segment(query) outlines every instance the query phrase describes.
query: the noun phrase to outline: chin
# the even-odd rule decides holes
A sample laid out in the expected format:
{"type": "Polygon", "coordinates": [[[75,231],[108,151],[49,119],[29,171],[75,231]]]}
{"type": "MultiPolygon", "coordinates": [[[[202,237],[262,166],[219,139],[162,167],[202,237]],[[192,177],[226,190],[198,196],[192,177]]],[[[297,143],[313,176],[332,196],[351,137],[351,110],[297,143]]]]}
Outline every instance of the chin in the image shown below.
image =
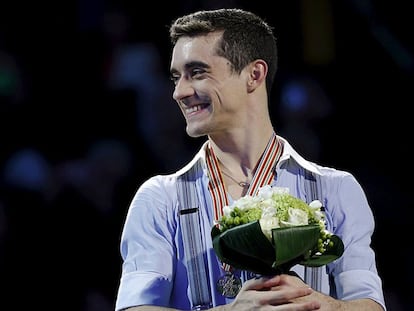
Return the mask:
{"type": "Polygon", "coordinates": [[[199,129],[192,129],[187,127],[186,131],[188,136],[193,137],[191,138],[196,138],[207,135],[204,131],[200,131],[199,129]]]}

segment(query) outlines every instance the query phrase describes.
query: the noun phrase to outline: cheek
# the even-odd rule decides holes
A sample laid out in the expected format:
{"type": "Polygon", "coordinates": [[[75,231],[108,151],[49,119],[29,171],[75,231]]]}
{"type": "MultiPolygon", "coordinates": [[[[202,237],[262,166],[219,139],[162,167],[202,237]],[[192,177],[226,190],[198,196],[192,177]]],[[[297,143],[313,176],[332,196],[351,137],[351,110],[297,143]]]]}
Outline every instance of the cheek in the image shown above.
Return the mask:
{"type": "Polygon", "coordinates": [[[232,86],[219,90],[218,96],[219,95],[222,101],[226,102],[228,107],[230,108],[231,107],[235,109],[240,109],[242,105],[246,100],[246,96],[247,94],[244,88],[241,88],[237,85],[232,85],[232,86]]]}

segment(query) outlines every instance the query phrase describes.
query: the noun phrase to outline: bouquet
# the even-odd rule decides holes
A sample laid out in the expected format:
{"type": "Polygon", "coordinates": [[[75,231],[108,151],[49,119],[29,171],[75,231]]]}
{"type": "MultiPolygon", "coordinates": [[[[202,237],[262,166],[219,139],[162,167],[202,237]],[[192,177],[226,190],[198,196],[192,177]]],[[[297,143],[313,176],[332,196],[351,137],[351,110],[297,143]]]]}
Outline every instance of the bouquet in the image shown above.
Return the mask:
{"type": "Polygon", "coordinates": [[[224,206],[223,215],[213,227],[211,233],[213,241],[213,247],[219,259],[232,267],[264,275],[270,275],[286,273],[296,264],[313,267],[322,266],[335,260],[343,254],[344,246],[340,238],[327,230],[321,202],[317,199],[309,204],[289,194],[288,188],[274,187],[267,185],[259,189],[256,196],[247,195],[233,202],[232,206],[224,206]]]}

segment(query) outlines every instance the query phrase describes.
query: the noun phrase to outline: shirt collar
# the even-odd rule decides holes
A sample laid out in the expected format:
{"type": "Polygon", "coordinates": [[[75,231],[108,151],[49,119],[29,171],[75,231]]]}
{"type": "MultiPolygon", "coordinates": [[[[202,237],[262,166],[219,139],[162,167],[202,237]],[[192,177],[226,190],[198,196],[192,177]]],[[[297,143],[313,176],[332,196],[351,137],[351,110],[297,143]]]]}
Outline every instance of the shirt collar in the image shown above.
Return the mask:
{"type": "MultiPolygon", "coordinates": [[[[322,172],[317,168],[315,164],[305,159],[300,155],[294,149],[289,143],[286,139],[278,135],[277,136],[283,144],[283,152],[275,168],[279,168],[281,164],[285,162],[291,158],[296,161],[299,165],[305,169],[317,174],[322,175],[322,172]]],[[[191,162],[177,172],[178,175],[180,175],[187,171],[193,166],[195,162],[201,159],[202,163],[202,168],[206,173],[207,168],[205,162],[205,149],[208,144],[208,139],[201,147],[198,152],[192,160],[191,162]]]]}

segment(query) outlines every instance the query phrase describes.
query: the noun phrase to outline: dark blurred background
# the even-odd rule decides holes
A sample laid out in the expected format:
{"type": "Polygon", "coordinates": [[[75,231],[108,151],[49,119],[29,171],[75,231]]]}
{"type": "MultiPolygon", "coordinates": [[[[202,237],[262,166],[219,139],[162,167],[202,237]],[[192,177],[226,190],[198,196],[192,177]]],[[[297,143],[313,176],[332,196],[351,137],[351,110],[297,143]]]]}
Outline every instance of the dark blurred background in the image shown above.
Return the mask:
{"type": "Polygon", "coordinates": [[[42,3],[16,0],[0,2],[0,244],[0,310],[22,309],[102,311],[113,310],[120,271],[119,238],[129,203],[138,186],[151,175],[175,171],[191,159],[203,141],[186,137],[184,120],[172,99],[172,85],[168,77],[170,50],[168,26],[173,18],[193,10],[226,7],[245,8],[261,15],[273,26],[279,43],[279,69],[272,95],[272,115],[277,133],[287,138],[307,159],[353,172],[366,192],[377,222],[373,243],[389,310],[411,310],[414,291],[412,266],[413,246],[410,235],[412,200],[411,130],[414,78],[413,24],[409,1],[329,0],[257,1],[178,1],[160,2],[79,0],[42,3]]]}

